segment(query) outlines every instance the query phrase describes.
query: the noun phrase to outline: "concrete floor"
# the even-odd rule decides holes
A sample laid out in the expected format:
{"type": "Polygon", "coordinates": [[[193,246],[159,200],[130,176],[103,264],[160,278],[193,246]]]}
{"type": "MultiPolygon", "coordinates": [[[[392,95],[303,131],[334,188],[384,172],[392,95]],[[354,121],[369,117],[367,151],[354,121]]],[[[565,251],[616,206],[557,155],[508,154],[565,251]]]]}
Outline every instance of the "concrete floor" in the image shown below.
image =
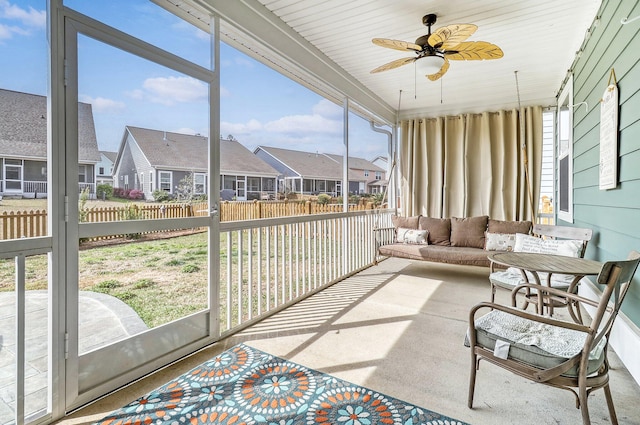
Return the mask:
{"type": "MultiPolygon", "coordinates": [[[[466,406],[470,361],[469,350],[463,344],[469,308],[473,305],[490,297],[486,268],[452,266],[395,259],[389,259],[350,278],[232,337],[228,338],[76,412],[58,423],[67,424],[92,423],[114,410],[185,372],[220,352],[240,342],[386,394],[475,425],[488,424],[581,424],[581,416],[571,393],[527,381],[487,363],[482,363],[478,374],[474,410],[466,406]]],[[[612,352],[611,387],[620,424],[640,425],[640,388],[612,352]]],[[[610,423],[603,392],[598,390],[590,396],[589,405],[593,425],[610,423]]],[[[508,301],[506,294],[499,301],[508,301]]]]}

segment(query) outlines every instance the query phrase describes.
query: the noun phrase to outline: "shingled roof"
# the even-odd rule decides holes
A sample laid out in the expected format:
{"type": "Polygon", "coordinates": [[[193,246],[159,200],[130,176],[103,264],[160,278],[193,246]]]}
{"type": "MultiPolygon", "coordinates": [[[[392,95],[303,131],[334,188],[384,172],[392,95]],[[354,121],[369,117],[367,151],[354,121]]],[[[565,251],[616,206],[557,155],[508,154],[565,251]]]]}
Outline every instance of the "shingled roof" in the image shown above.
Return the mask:
{"type": "MultiPolygon", "coordinates": [[[[45,96],[0,89],[0,156],[47,161],[47,100],[45,96]]],[[[98,147],[91,105],[79,102],[78,107],[79,133],[79,163],[97,163],[101,159],[98,147]]]]}
{"type": "MultiPolygon", "coordinates": [[[[301,177],[309,179],[326,179],[341,180],[343,175],[342,156],[338,155],[307,152],[287,149],[264,146],[260,146],[256,149],[261,149],[297,173],[301,177]]],[[[384,171],[365,159],[354,157],[349,157],[349,181],[363,181],[367,180],[361,174],[353,169],[365,169],[377,171],[384,171]]]]}
{"type": "MultiPolygon", "coordinates": [[[[187,135],[178,133],[161,131],[130,126],[126,126],[126,130],[130,133],[152,167],[157,168],[176,169],[200,171],[206,171],[208,167],[208,138],[200,135],[187,135]]],[[[221,174],[229,174],[277,176],[279,172],[259,158],[237,141],[221,139],[220,145],[221,163],[221,174]]]]}

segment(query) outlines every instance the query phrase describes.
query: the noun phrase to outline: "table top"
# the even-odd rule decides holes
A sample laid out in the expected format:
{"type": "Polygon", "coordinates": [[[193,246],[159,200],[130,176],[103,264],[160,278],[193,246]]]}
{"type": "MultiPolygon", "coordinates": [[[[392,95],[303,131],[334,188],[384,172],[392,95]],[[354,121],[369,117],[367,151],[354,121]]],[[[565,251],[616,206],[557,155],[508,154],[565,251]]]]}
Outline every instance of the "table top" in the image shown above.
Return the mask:
{"type": "Polygon", "coordinates": [[[588,259],[547,254],[514,252],[498,252],[488,255],[489,259],[494,262],[509,267],[513,267],[526,270],[540,272],[566,274],[581,276],[594,275],[598,275],[604,263],[588,259]]]}

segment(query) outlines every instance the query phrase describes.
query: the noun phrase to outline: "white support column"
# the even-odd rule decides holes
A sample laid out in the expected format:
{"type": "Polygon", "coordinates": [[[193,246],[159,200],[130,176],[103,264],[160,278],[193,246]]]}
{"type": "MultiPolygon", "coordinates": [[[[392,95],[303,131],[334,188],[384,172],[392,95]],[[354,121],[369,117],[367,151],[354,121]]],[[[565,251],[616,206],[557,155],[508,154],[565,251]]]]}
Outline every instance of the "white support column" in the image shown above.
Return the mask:
{"type": "MultiPolygon", "coordinates": [[[[342,189],[343,197],[343,211],[348,213],[349,195],[349,165],[348,161],[349,153],[349,98],[345,96],[343,106],[343,134],[344,146],[343,169],[343,185],[342,189]]],[[[350,233],[349,230],[349,222],[348,218],[343,218],[343,233],[342,238],[344,255],[343,256],[343,270],[349,270],[350,259],[349,240],[350,233]]]]}
{"type": "Polygon", "coordinates": [[[66,389],[65,382],[66,370],[65,353],[66,317],[66,279],[65,256],[66,247],[65,240],[65,131],[64,124],[65,120],[64,87],[65,82],[64,49],[64,21],[62,0],[47,0],[48,39],[49,43],[48,62],[49,79],[47,101],[47,166],[48,208],[47,227],[52,240],[52,251],[48,257],[48,309],[49,313],[48,360],[48,405],[51,409],[53,420],[64,417],[66,402],[65,393],[66,389]]]}

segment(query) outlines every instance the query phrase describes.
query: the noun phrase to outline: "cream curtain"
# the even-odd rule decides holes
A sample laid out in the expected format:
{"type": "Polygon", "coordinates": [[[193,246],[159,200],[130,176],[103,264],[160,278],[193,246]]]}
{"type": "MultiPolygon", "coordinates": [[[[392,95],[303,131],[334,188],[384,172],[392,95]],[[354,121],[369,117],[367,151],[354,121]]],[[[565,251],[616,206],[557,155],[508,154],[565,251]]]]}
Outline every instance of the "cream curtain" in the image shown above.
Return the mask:
{"type": "Polygon", "coordinates": [[[401,122],[400,170],[400,207],[405,215],[423,215],[440,218],[486,215],[496,219],[511,220],[533,219],[533,211],[538,209],[541,173],[543,129],[541,107],[524,108],[526,156],[528,164],[529,184],[525,175],[525,156],[522,147],[518,110],[472,114],[448,117],[414,119],[401,122]]]}

